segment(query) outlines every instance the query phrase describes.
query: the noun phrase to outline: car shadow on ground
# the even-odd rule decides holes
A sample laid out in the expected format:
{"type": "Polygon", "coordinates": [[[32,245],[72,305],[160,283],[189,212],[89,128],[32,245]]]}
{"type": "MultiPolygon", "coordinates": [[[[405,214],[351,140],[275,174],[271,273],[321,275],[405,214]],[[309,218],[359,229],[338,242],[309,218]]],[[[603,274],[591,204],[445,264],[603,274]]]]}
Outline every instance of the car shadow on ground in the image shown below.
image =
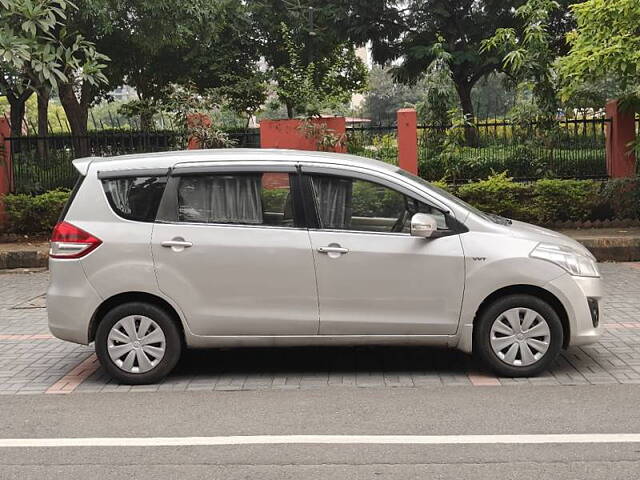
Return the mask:
{"type": "MultiPolygon", "coordinates": [[[[222,376],[235,378],[238,383],[242,377],[251,377],[254,382],[257,376],[265,381],[278,377],[281,383],[290,381],[292,386],[306,378],[312,383],[345,384],[360,383],[372,383],[364,379],[377,377],[384,385],[402,383],[406,384],[431,383],[457,384],[471,384],[469,374],[496,377],[491,371],[482,365],[479,359],[457,350],[433,347],[413,347],[365,346],[359,347],[316,347],[238,348],[206,350],[189,350],[185,352],[176,368],[168,378],[167,382],[212,378],[222,376]],[[397,377],[406,377],[403,381],[397,377]]],[[[566,359],[573,354],[574,348],[561,355],[548,372],[544,372],[540,377],[575,376],[576,370],[566,359]]]]}
{"type": "MultiPolygon", "coordinates": [[[[178,387],[187,385],[207,389],[249,390],[255,388],[298,388],[308,386],[346,385],[359,386],[415,386],[438,385],[472,385],[477,378],[496,379],[495,374],[483,366],[477,358],[456,350],[436,347],[418,347],[361,346],[355,347],[296,347],[201,349],[185,350],[175,370],[158,386],[178,387]]],[[[562,353],[551,369],[536,377],[557,383],[587,383],[582,376],[567,359],[582,352],[572,348],[562,353]],[[559,377],[567,381],[558,382],[559,377]]],[[[92,384],[117,385],[100,367],[88,381],[92,384]]],[[[528,379],[501,379],[500,383],[526,383],[528,379]]]]}

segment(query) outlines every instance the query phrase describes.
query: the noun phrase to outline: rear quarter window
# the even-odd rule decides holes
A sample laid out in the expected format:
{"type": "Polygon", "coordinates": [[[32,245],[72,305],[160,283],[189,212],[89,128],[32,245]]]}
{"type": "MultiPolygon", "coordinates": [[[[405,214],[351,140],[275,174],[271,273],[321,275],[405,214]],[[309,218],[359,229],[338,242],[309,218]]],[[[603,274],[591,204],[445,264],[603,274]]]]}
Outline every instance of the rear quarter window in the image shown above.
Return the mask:
{"type": "Polygon", "coordinates": [[[79,175],[72,190],[66,203],[58,218],[58,222],[63,222],[77,194],[81,187],[85,177],[83,175],[79,175]]]}
{"type": "Polygon", "coordinates": [[[102,182],[105,194],[110,205],[117,215],[125,219],[144,222],[153,222],[156,216],[159,204],[163,194],[167,180],[167,176],[139,176],[137,177],[115,178],[103,179],[102,182]]]}

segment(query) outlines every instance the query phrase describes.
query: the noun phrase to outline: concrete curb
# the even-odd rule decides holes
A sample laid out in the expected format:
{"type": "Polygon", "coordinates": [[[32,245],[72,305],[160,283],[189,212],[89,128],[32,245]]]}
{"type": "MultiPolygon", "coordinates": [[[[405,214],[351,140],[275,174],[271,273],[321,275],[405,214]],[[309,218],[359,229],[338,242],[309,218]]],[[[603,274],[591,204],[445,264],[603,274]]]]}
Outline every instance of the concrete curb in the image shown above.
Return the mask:
{"type": "Polygon", "coordinates": [[[21,250],[17,251],[0,252],[0,269],[32,268],[40,268],[48,266],[48,253],[46,252],[35,250],[21,250]]]}
{"type": "Polygon", "coordinates": [[[579,238],[574,238],[588,248],[599,261],[623,262],[640,261],[640,237],[619,237],[597,238],[579,238]]]}

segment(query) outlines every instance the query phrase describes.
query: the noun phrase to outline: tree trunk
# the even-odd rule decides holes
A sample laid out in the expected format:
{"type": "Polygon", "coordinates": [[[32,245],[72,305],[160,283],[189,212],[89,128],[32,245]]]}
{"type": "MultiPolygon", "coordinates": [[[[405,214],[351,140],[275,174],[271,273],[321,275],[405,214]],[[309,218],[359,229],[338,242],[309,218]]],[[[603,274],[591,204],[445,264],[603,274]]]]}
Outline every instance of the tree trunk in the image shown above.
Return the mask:
{"type": "MultiPolygon", "coordinates": [[[[13,137],[17,137],[21,136],[22,132],[22,126],[24,119],[25,111],[25,107],[26,101],[19,101],[14,103],[9,99],[10,107],[10,118],[11,134],[13,137]]],[[[6,98],[9,98],[8,94],[6,98]]]]}
{"type": "Polygon", "coordinates": [[[149,110],[143,110],[140,115],[140,127],[143,132],[149,132],[152,130],[154,113],[149,110]]]}
{"type": "Polygon", "coordinates": [[[25,113],[25,108],[26,102],[31,96],[33,92],[27,79],[23,78],[17,81],[12,81],[0,75],[0,88],[4,93],[10,106],[10,117],[9,119],[11,131],[11,136],[16,137],[21,136],[25,113]]]}
{"type": "MultiPolygon", "coordinates": [[[[471,92],[473,84],[467,81],[463,80],[454,79],[456,90],[458,94],[462,111],[469,121],[474,121],[475,117],[474,109],[471,97],[471,92]]],[[[477,146],[478,140],[476,130],[474,126],[465,127],[465,142],[467,146],[477,146]]]]}
{"type": "Polygon", "coordinates": [[[286,105],[287,113],[288,118],[290,119],[294,118],[294,110],[292,105],[287,103],[286,105]]]}
{"type": "Polygon", "coordinates": [[[48,131],[48,110],[50,95],[50,89],[47,87],[42,87],[37,90],[37,110],[38,116],[37,123],[38,131],[37,133],[38,137],[37,144],[38,156],[40,160],[45,161],[48,157],[47,139],[48,131]]]}
{"type": "Polygon", "coordinates": [[[71,83],[59,84],[59,96],[71,129],[74,152],[74,157],[79,158],[89,156],[89,146],[88,141],[87,128],[89,105],[90,87],[84,84],[82,88],[80,101],[76,96],[71,83]]]}
{"type": "Polygon", "coordinates": [[[24,119],[26,106],[26,102],[34,92],[30,90],[27,90],[18,95],[16,95],[11,92],[7,91],[6,96],[10,106],[10,117],[11,135],[14,137],[18,137],[22,135],[22,130],[24,119]]]}

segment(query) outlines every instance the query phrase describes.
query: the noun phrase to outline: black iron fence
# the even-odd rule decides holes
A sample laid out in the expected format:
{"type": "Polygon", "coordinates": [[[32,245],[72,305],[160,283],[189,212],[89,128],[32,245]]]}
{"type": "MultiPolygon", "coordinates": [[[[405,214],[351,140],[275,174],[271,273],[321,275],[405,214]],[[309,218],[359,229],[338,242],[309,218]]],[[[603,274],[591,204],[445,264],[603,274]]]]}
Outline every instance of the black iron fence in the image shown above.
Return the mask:
{"type": "MultiPolygon", "coordinates": [[[[127,130],[113,131],[91,131],[85,136],[80,137],[67,134],[53,134],[45,137],[31,136],[11,137],[7,139],[10,145],[13,168],[13,191],[17,193],[39,193],[58,188],[71,188],[78,174],[72,165],[72,160],[79,157],[79,151],[85,152],[89,156],[109,156],[127,154],[180,150],[185,148],[187,140],[183,132],[158,130],[148,132],[127,130]]],[[[235,147],[260,148],[260,136],[258,128],[245,131],[227,132],[235,147]]]]}
{"type": "MultiPolygon", "coordinates": [[[[552,178],[602,179],[607,177],[605,130],[608,118],[584,118],[558,120],[551,128],[538,124],[518,125],[502,120],[481,121],[454,131],[450,126],[418,125],[418,156],[420,176],[428,180],[444,180],[455,183],[487,178],[491,174],[505,171],[517,180],[524,181],[547,177],[552,178]],[[451,141],[453,136],[466,139],[460,144],[451,141]]],[[[347,148],[350,153],[376,158],[397,165],[397,126],[385,126],[361,126],[347,129],[347,148]]]]}
{"type": "Polygon", "coordinates": [[[397,164],[397,157],[398,153],[397,142],[397,127],[393,125],[381,126],[354,126],[347,129],[346,135],[347,151],[352,154],[378,159],[388,163],[397,164]]]}
{"type": "Polygon", "coordinates": [[[605,125],[609,120],[602,118],[563,119],[550,127],[537,124],[519,125],[504,121],[478,122],[467,128],[461,127],[459,138],[464,134],[465,140],[457,149],[446,145],[451,141],[451,131],[448,127],[424,125],[418,128],[419,148],[419,168],[421,176],[429,180],[444,179],[448,181],[461,182],[485,178],[494,172],[507,172],[509,176],[522,181],[548,177],[555,178],[601,179],[607,177],[606,160],[605,125]]]}

